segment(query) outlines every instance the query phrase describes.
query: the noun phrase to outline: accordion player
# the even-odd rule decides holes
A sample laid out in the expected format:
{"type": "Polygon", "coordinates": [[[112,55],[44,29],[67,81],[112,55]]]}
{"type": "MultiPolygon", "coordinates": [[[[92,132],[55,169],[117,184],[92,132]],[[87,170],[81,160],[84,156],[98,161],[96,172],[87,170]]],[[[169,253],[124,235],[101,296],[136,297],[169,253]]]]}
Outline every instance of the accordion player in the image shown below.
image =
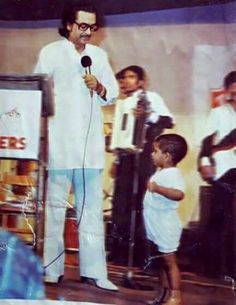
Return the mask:
{"type": "Polygon", "coordinates": [[[150,110],[149,104],[150,104],[146,97],[146,91],[141,91],[139,95],[134,97],[134,96],[129,97],[123,100],[121,99],[117,100],[116,104],[115,113],[111,143],[110,148],[111,150],[115,150],[119,149],[128,151],[130,152],[141,151],[144,146],[147,126],[146,123],[146,117],[150,110]],[[132,110],[138,106],[144,107],[144,114],[139,117],[140,118],[135,118],[132,110]]]}

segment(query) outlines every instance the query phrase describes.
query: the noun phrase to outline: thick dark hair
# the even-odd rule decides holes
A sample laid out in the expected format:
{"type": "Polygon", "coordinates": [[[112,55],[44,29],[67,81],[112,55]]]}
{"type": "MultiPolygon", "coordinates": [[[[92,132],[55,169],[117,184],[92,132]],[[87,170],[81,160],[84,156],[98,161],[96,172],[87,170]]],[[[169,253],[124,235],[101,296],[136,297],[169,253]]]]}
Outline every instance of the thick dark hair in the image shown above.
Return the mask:
{"type": "Polygon", "coordinates": [[[224,79],[224,88],[227,89],[234,83],[236,83],[236,71],[232,71],[226,75],[224,79]]]}
{"type": "Polygon", "coordinates": [[[145,80],[146,76],[146,74],[143,68],[139,66],[135,65],[131,65],[131,66],[126,67],[117,73],[116,72],[116,77],[118,80],[123,78],[126,71],[131,71],[135,73],[137,76],[139,81],[140,80],[145,80]]]}
{"type": "Polygon", "coordinates": [[[93,5],[90,1],[80,1],[75,4],[72,5],[64,11],[62,16],[61,23],[61,27],[57,28],[60,35],[66,38],[68,38],[69,34],[69,32],[67,29],[67,24],[75,22],[77,16],[77,12],[79,11],[83,11],[91,13],[94,13],[96,16],[96,23],[100,28],[103,24],[103,19],[101,14],[93,5]]]}
{"type": "Polygon", "coordinates": [[[154,143],[158,143],[160,150],[164,153],[168,152],[172,157],[172,159],[175,166],[178,163],[185,157],[187,153],[188,147],[186,140],[181,136],[177,134],[165,134],[159,136],[155,138],[154,143]]]}

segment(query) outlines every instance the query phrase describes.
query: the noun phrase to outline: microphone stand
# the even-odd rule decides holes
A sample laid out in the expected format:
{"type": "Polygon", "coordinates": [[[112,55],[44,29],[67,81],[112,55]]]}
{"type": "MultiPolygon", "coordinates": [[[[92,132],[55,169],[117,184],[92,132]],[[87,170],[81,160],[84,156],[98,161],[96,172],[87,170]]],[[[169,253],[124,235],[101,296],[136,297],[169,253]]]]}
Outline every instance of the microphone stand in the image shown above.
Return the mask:
{"type": "Polygon", "coordinates": [[[122,278],[122,286],[126,288],[140,290],[154,290],[154,288],[150,286],[144,285],[139,283],[134,280],[134,273],[132,269],[134,260],[134,253],[135,239],[136,217],[137,212],[136,205],[138,192],[139,180],[139,174],[140,156],[141,150],[137,149],[134,153],[134,167],[133,186],[132,190],[131,209],[130,232],[128,248],[128,261],[127,270],[124,274],[122,278]]]}
{"type": "Polygon", "coordinates": [[[136,216],[136,203],[138,191],[138,180],[140,152],[141,151],[137,150],[134,153],[134,169],[133,186],[132,190],[131,209],[131,210],[130,232],[128,250],[128,266],[127,271],[123,276],[123,286],[127,288],[136,289],[140,289],[140,286],[133,279],[133,272],[131,268],[133,267],[134,255],[135,236],[136,216]]]}
{"type": "MultiPolygon", "coordinates": [[[[124,287],[132,289],[145,290],[153,290],[153,288],[149,286],[142,285],[134,281],[133,276],[133,270],[132,270],[134,259],[135,234],[137,209],[136,207],[139,184],[139,178],[140,158],[140,154],[142,151],[145,144],[145,139],[146,135],[147,125],[145,124],[146,120],[146,113],[144,113],[140,118],[136,119],[135,124],[134,130],[133,143],[136,147],[134,154],[133,180],[132,194],[131,203],[131,212],[130,229],[130,233],[128,251],[128,265],[127,271],[123,276],[122,283],[124,287]]],[[[146,112],[149,107],[149,103],[146,98],[146,94],[144,90],[140,95],[138,105],[143,105],[146,112]]]]}

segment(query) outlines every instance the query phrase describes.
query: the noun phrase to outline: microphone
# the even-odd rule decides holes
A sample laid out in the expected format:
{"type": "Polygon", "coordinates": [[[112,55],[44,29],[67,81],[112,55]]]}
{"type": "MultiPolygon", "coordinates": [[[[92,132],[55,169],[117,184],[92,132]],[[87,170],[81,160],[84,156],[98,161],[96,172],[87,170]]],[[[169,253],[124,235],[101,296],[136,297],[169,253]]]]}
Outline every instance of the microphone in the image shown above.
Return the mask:
{"type": "Polygon", "coordinates": [[[92,64],[92,61],[90,57],[86,55],[87,56],[83,56],[81,59],[81,63],[82,65],[85,69],[85,73],[87,74],[91,74],[91,70],[90,68],[92,64]]]}
{"type": "MultiPolygon", "coordinates": [[[[86,55],[82,57],[81,60],[81,64],[85,69],[85,74],[91,74],[91,69],[92,61],[90,57],[86,55]]],[[[93,91],[94,90],[90,89],[90,94],[92,98],[93,96],[93,91]]]]}

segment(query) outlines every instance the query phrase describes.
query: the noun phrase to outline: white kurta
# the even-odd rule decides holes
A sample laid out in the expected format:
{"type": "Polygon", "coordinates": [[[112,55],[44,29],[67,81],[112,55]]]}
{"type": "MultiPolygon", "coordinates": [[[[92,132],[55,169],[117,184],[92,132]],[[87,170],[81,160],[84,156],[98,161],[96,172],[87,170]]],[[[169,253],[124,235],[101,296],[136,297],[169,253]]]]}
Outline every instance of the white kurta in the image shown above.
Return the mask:
{"type": "Polygon", "coordinates": [[[34,71],[36,73],[45,73],[51,75],[54,81],[55,103],[55,115],[49,119],[49,169],[68,169],[81,168],[83,163],[83,158],[87,135],[88,133],[88,138],[84,168],[103,168],[104,164],[104,148],[103,119],[101,109],[101,105],[112,103],[118,95],[118,86],[116,80],[109,64],[105,51],[96,46],[87,44],[85,49],[80,55],[76,50],[74,44],[66,39],[49,44],[40,51],[39,59],[34,71]],[[85,69],[81,66],[81,59],[85,54],[92,59],[91,72],[106,88],[107,92],[107,101],[105,101],[94,92],[92,102],[90,92],[85,85],[82,77],[85,73],[85,69]]]}

